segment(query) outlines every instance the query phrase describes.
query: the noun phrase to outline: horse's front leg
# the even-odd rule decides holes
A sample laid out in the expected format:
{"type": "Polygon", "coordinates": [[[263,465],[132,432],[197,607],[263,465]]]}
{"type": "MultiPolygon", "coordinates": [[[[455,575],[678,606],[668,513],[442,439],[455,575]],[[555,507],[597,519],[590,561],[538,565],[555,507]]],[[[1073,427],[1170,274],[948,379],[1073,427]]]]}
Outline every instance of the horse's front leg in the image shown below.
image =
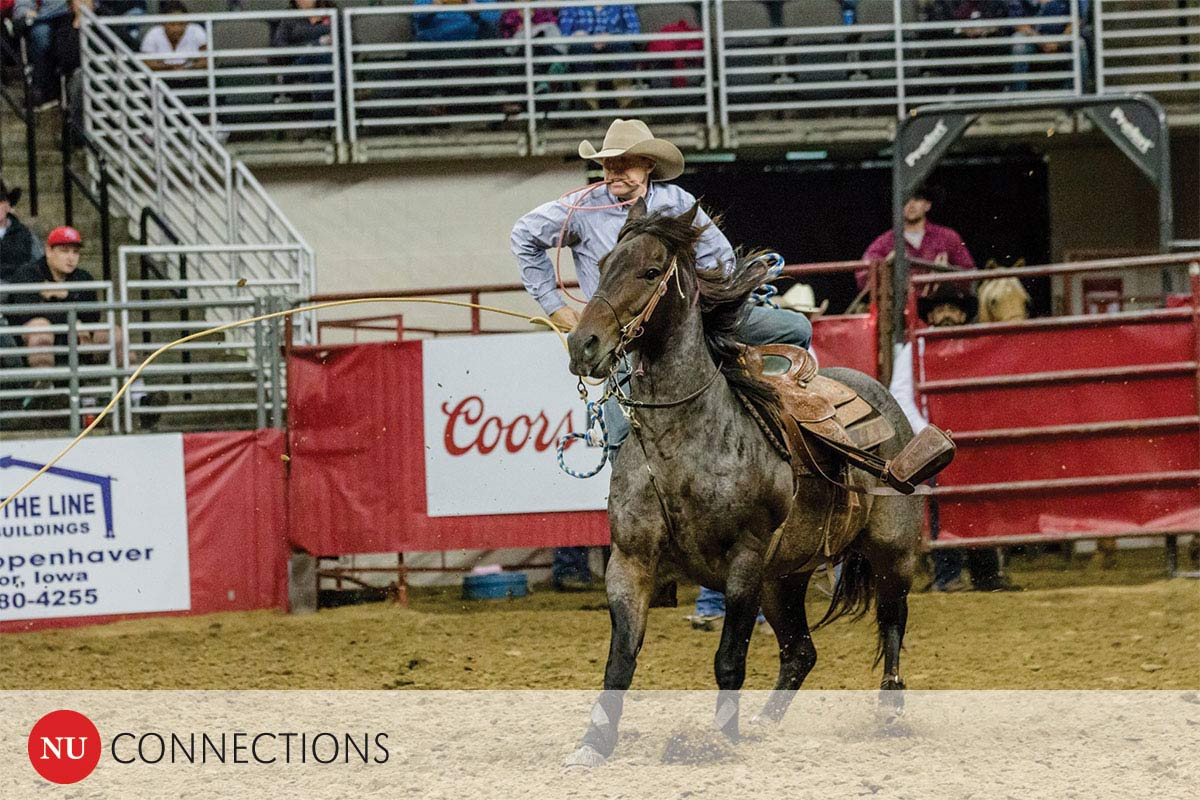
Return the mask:
{"type": "Polygon", "coordinates": [[[588,727],[578,749],[567,759],[566,766],[602,766],[616,747],[625,691],[631,684],[636,666],[636,660],[643,642],[649,606],[655,583],[656,564],[652,561],[626,554],[615,546],[606,573],[606,585],[611,621],[610,649],[604,677],[604,690],[593,707],[588,727]]]}
{"type": "Polygon", "coordinates": [[[748,547],[739,547],[732,555],[726,586],[726,611],[720,644],[714,660],[714,668],[718,691],[715,726],[732,741],[737,741],[739,736],[739,692],[744,680],[747,651],[758,613],[763,573],[761,553],[748,547]]]}

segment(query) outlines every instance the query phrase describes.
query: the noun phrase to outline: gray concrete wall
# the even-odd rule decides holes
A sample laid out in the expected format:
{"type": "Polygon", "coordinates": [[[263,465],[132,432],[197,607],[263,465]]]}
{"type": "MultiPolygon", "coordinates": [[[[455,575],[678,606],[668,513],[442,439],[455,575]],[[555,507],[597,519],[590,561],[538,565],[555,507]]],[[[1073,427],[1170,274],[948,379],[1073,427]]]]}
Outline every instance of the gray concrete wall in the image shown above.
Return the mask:
{"type": "MultiPolygon", "coordinates": [[[[509,232],[514,221],[528,210],[586,183],[584,162],[559,159],[478,161],[354,165],[337,167],[255,170],[263,185],[317,252],[319,292],[402,290],[424,287],[510,283],[520,281],[515,260],[509,250],[509,232]]],[[[438,320],[442,324],[466,324],[468,314],[408,305],[403,309],[406,324],[413,326],[438,320]]],[[[533,315],[540,310],[523,292],[491,298],[498,305],[533,315]]],[[[393,308],[358,307],[339,316],[391,313],[393,308]]],[[[569,250],[563,252],[563,276],[574,279],[569,250]]],[[[484,324],[511,327],[515,323],[497,317],[485,319],[484,324]]]]}

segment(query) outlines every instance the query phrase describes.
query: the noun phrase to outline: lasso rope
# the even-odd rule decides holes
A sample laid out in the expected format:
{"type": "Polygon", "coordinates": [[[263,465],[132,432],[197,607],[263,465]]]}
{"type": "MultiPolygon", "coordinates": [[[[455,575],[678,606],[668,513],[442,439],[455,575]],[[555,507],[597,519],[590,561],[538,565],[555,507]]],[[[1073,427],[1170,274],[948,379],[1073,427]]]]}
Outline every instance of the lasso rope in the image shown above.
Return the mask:
{"type": "MultiPolygon", "coordinates": [[[[394,296],[332,301],[264,314],[202,330],[177,339],[159,348],[147,356],[90,424],[60,452],[37,471],[23,484],[0,503],[0,512],[72,450],[104,420],[146,368],[162,354],[176,347],[201,338],[251,324],[301,313],[318,311],[331,308],[377,302],[400,303],[418,303],[477,309],[524,320],[533,324],[544,324],[555,332],[563,346],[567,348],[566,336],[560,327],[545,316],[531,316],[499,308],[469,302],[419,297],[394,296]]],[[[567,471],[562,461],[562,453],[567,437],[559,442],[559,464],[567,471]]],[[[582,378],[578,384],[586,400],[586,392],[582,378]]],[[[607,447],[604,455],[607,462],[607,447]]]]}

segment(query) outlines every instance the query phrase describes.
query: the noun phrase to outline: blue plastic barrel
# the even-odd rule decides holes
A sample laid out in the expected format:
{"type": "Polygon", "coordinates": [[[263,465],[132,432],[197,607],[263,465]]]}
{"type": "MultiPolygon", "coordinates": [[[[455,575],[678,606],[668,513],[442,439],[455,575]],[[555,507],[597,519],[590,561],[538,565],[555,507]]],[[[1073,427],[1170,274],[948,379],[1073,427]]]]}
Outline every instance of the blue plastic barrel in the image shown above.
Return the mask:
{"type": "Polygon", "coordinates": [[[463,599],[491,599],[523,597],[527,595],[528,585],[526,574],[520,572],[477,575],[466,575],[463,580],[463,599]]]}

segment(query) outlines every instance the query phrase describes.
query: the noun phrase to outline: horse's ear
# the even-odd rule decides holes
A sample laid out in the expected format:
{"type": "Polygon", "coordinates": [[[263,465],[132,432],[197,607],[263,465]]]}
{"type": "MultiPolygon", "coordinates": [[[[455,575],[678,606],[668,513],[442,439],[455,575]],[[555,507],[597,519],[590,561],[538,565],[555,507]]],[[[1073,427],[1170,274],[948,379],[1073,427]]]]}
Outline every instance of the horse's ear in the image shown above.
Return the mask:
{"type": "Polygon", "coordinates": [[[626,222],[633,222],[646,216],[647,212],[647,207],[644,197],[640,197],[629,209],[626,222]]]}
{"type": "Polygon", "coordinates": [[[680,221],[684,222],[690,226],[692,226],[700,208],[700,204],[697,200],[691,208],[678,217],[680,221]]]}

